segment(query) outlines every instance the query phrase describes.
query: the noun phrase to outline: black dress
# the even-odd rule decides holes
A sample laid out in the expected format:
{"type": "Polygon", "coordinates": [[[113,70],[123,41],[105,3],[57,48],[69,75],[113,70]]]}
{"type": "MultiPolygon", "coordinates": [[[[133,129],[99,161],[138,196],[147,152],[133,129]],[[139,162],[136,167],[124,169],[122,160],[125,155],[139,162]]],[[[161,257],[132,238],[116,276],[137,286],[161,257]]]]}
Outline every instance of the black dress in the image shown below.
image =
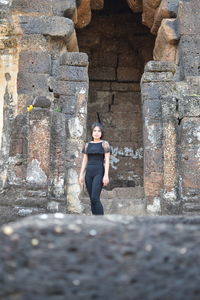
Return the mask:
{"type": "Polygon", "coordinates": [[[86,143],[82,151],[82,153],[84,153],[88,155],[88,163],[87,161],[85,180],[87,190],[90,197],[92,214],[97,215],[103,215],[104,213],[103,207],[101,202],[100,199],[100,195],[103,185],[104,167],[104,159],[105,155],[103,155],[107,152],[111,152],[109,144],[107,141],[103,141],[96,143],[92,142],[86,143]]]}

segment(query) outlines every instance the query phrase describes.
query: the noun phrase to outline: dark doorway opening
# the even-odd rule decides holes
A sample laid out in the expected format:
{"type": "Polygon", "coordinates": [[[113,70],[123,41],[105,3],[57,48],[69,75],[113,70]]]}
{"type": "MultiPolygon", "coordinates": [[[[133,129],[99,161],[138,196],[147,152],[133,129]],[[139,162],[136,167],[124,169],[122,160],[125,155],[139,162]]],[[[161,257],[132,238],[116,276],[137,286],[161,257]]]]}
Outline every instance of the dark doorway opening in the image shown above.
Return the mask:
{"type": "Polygon", "coordinates": [[[90,127],[93,122],[97,120],[97,111],[105,127],[105,134],[104,139],[108,140],[112,147],[109,188],[120,187],[131,187],[143,185],[143,153],[142,130],[142,110],[140,88],[140,82],[144,69],[144,65],[152,58],[155,41],[155,37],[151,35],[149,29],[142,24],[140,13],[133,13],[124,0],[105,0],[104,9],[92,12],[92,21],[86,28],[77,30],[77,35],[80,52],[86,52],[89,57],[89,76],[90,82],[88,106],[88,140],[90,140],[90,127]]]}

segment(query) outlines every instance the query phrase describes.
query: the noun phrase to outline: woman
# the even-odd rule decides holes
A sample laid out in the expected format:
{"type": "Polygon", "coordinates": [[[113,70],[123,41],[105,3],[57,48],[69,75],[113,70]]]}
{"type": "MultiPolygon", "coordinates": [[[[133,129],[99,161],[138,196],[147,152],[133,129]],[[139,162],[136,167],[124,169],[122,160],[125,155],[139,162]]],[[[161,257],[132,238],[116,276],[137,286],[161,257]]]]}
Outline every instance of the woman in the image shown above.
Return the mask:
{"type": "Polygon", "coordinates": [[[104,210],[102,204],[100,200],[100,194],[103,186],[108,185],[109,181],[109,175],[108,177],[109,169],[110,147],[107,141],[102,140],[103,136],[103,128],[101,124],[97,122],[92,124],[91,131],[92,141],[86,143],[82,151],[83,155],[83,159],[79,179],[79,183],[82,185],[84,181],[84,174],[86,170],[85,179],[86,187],[90,198],[92,214],[97,215],[104,215],[104,210]]]}

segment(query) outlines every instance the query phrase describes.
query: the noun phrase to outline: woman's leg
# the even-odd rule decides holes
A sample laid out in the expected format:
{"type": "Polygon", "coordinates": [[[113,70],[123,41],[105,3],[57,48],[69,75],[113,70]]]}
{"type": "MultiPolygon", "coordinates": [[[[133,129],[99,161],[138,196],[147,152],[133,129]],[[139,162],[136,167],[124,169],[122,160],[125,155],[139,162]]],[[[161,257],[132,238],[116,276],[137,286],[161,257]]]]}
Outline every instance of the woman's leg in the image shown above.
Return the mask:
{"type": "Polygon", "coordinates": [[[86,173],[85,178],[85,182],[86,186],[90,199],[91,204],[91,208],[92,214],[95,214],[95,208],[93,208],[91,199],[92,193],[92,189],[93,177],[90,176],[90,175],[86,173]]]}
{"type": "Polygon", "coordinates": [[[96,215],[102,215],[104,214],[104,210],[102,204],[100,200],[100,194],[103,186],[102,179],[103,177],[100,173],[93,178],[92,184],[92,188],[91,199],[91,203],[92,213],[96,215]]]}

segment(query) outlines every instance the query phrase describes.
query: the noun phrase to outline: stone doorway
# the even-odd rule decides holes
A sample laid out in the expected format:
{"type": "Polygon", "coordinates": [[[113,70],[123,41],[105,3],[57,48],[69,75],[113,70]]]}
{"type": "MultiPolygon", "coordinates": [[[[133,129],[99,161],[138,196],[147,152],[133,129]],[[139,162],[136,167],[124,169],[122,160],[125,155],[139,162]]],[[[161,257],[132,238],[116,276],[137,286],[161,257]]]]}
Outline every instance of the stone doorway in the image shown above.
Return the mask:
{"type": "Polygon", "coordinates": [[[97,112],[105,126],[105,137],[110,143],[112,147],[110,174],[111,179],[108,189],[112,190],[117,187],[130,188],[143,186],[143,146],[141,104],[140,81],[144,70],[144,66],[148,61],[152,60],[155,42],[155,38],[150,32],[148,28],[142,25],[141,14],[132,12],[126,1],[120,0],[106,0],[102,10],[92,10],[92,19],[89,25],[85,28],[76,30],[80,52],[84,52],[88,54],[89,58],[89,76],[90,82],[88,106],[88,118],[87,123],[88,139],[90,139],[90,127],[93,122],[97,120],[97,112]]]}

